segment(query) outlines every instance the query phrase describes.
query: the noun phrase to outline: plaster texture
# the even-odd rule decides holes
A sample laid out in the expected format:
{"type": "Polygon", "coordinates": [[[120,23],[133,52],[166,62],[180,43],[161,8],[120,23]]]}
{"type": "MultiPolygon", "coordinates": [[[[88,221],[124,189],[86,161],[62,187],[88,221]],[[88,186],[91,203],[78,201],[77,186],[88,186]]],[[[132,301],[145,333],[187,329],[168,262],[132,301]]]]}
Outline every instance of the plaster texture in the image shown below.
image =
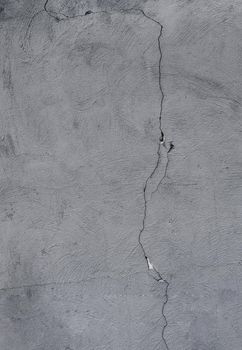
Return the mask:
{"type": "Polygon", "coordinates": [[[242,173],[241,110],[242,98],[242,5],[240,1],[126,0],[67,1],[1,0],[0,5],[0,332],[0,350],[242,350],[242,344],[242,173]]]}

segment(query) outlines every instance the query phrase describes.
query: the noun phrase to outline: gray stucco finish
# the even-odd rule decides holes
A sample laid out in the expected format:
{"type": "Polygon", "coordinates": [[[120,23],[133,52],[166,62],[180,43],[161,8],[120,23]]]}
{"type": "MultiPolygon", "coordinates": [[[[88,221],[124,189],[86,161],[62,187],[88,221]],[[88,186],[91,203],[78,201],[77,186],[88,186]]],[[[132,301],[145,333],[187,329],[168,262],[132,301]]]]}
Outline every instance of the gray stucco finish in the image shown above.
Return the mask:
{"type": "Polygon", "coordinates": [[[242,6],[239,1],[170,1],[52,0],[46,1],[10,0],[0,2],[0,221],[0,350],[242,350],[242,228],[241,143],[242,63],[242,6]]]}

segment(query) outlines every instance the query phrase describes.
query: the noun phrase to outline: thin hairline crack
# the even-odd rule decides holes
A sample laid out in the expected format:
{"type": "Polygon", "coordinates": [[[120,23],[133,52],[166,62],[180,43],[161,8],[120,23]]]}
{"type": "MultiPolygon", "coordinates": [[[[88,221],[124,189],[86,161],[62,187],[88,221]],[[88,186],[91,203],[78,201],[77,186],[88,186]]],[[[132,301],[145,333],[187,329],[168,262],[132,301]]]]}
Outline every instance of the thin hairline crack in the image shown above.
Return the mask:
{"type": "MultiPolygon", "coordinates": [[[[158,70],[159,74],[159,88],[161,96],[160,105],[160,109],[158,121],[159,125],[159,137],[157,149],[157,160],[153,169],[149,176],[147,178],[143,187],[143,192],[144,208],[142,224],[138,237],[138,242],[143,254],[147,266],[148,272],[156,281],[165,285],[164,300],[162,307],[162,316],[164,320],[164,325],[162,329],[162,340],[165,345],[167,350],[169,349],[165,336],[165,332],[168,322],[165,313],[165,308],[169,300],[168,291],[170,284],[166,278],[158,271],[149,258],[142,242],[142,235],[146,229],[147,211],[148,206],[147,191],[150,182],[156,174],[161,164],[162,150],[164,147],[166,154],[166,162],[164,172],[164,174],[159,181],[155,189],[151,193],[151,197],[156,192],[166,177],[169,163],[169,154],[174,148],[173,142],[169,142],[167,146],[165,140],[165,136],[162,127],[162,121],[163,107],[164,95],[161,80],[161,67],[162,59],[161,40],[163,31],[163,27],[161,23],[148,15],[141,9],[137,8],[131,8],[127,9],[120,9],[115,12],[124,13],[138,12],[140,13],[149,20],[158,25],[160,29],[157,40],[159,53],[160,54],[158,70]]],[[[85,16],[102,13],[111,14],[110,12],[104,10],[98,11],[87,11],[83,14],[70,16],[47,9],[49,0],[45,0],[43,9],[47,14],[58,22],[85,16]]]]}
{"type": "Polygon", "coordinates": [[[162,182],[167,176],[167,171],[169,163],[169,153],[173,150],[174,146],[173,142],[170,142],[168,148],[165,142],[165,136],[162,127],[162,117],[163,107],[164,95],[161,82],[161,64],[162,60],[161,39],[162,35],[163,27],[160,22],[157,21],[148,16],[141,10],[141,11],[144,16],[158,24],[160,26],[160,30],[158,38],[158,47],[160,55],[159,64],[159,87],[161,95],[160,109],[159,118],[159,140],[157,150],[157,160],[155,166],[150,174],[146,179],[145,184],[143,188],[144,210],[143,218],[142,222],[142,226],[139,233],[138,241],[143,253],[144,257],[146,261],[149,274],[158,282],[165,284],[164,301],[162,307],[162,315],[165,323],[162,329],[162,339],[165,345],[167,350],[169,349],[167,342],[165,338],[165,332],[168,322],[165,313],[165,308],[169,300],[168,291],[170,284],[167,279],[163,277],[150,260],[143,245],[142,240],[142,236],[146,228],[147,211],[148,203],[147,194],[147,190],[150,181],[154,176],[158,170],[161,163],[162,151],[162,147],[164,147],[167,155],[166,160],[164,175],[160,180],[156,188],[151,194],[152,195],[157,191],[162,182]]]}

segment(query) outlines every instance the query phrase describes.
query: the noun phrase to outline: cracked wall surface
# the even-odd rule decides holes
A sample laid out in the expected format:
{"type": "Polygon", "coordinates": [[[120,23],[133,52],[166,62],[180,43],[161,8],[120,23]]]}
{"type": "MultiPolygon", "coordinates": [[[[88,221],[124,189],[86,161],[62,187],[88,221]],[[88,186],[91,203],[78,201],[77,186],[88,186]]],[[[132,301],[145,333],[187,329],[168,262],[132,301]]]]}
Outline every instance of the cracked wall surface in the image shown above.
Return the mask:
{"type": "Polygon", "coordinates": [[[220,350],[240,350],[242,346],[242,301],[241,148],[242,58],[241,54],[242,6],[239,1],[218,1],[92,0],[88,1],[72,0],[10,0],[0,2],[0,212],[0,350],[7,350],[220,350]]]}

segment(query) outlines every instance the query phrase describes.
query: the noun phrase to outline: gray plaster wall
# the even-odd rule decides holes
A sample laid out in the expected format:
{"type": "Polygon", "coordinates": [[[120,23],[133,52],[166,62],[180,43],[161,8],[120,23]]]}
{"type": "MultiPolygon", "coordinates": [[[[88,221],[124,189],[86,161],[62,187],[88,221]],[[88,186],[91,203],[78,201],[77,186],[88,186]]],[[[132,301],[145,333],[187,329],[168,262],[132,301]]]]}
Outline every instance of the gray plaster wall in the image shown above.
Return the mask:
{"type": "Polygon", "coordinates": [[[70,0],[0,0],[0,7],[0,320],[0,350],[242,350],[242,222],[241,218],[242,176],[241,108],[242,98],[242,5],[240,1],[130,0],[70,0]]]}

